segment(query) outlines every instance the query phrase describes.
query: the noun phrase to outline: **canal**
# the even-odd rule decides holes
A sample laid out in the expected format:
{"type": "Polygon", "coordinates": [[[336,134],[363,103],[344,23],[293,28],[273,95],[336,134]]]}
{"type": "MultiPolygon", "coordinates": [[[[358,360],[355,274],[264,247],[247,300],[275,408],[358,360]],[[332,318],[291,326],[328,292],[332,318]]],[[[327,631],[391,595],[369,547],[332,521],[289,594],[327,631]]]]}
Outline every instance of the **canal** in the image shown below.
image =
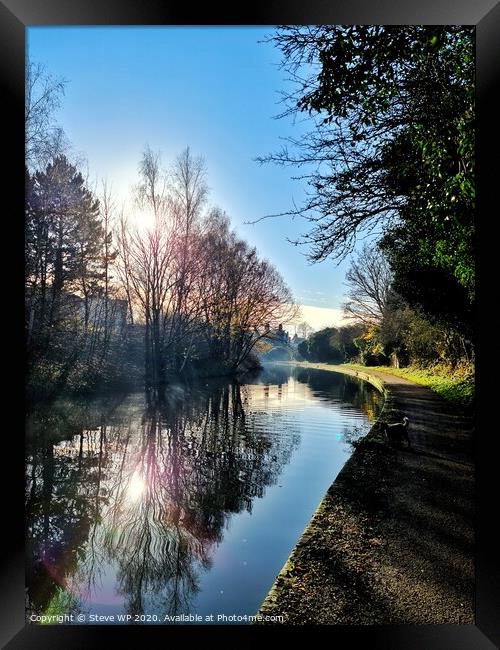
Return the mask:
{"type": "Polygon", "coordinates": [[[198,621],[218,623],[217,616],[254,615],[322,497],[351,454],[354,442],[367,433],[382,407],[382,396],[369,384],[344,374],[276,365],[240,382],[221,380],[169,386],[164,402],[148,404],[142,392],[75,400],[61,399],[32,411],[27,419],[26,498],[26,567],[28,616],[73,614],[75,621],[95,622],[97,614],[106,622],[170,623],[174,616],[198,615],[198,621]]]}

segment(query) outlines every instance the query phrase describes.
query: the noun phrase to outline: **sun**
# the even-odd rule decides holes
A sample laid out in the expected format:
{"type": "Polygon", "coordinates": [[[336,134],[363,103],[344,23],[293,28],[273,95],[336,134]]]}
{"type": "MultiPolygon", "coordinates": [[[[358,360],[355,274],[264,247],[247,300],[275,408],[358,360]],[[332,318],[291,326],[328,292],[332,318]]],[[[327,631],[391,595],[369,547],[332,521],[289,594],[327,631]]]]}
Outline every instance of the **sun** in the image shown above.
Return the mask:
{"type": "Polygon", "coordinates": [[[135,502],[139,500],[145,489],[146,483],[137,470],[132,476],[127,489],[127,497],[129,501],[135,502]]]}

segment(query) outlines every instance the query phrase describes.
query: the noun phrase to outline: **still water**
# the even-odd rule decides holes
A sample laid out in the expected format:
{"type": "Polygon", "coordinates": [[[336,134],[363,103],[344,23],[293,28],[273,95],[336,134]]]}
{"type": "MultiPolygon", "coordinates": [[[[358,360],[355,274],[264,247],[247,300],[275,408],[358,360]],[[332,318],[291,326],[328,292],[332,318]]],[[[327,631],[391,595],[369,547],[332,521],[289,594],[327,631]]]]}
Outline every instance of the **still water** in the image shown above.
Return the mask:
{"type": "Polygon", "coordinates": [[[31,413],[27,422],[26,536],[27,616],[73,614],[73,622],[96,622],[95,615],[103,616],[102,622],[170,623],[173,616],[198,614],[204,623],[221,615],[254,615],[327,489],[353,451],[352,442],[367,433],[381,406],[381,396],[372,386],[354,378],[331,372],[273,365],[246,382],[210,381],[197,386],[172,385],[163,404],[148,405],[142,393],[78,401],[61,401],[31,413]]]}

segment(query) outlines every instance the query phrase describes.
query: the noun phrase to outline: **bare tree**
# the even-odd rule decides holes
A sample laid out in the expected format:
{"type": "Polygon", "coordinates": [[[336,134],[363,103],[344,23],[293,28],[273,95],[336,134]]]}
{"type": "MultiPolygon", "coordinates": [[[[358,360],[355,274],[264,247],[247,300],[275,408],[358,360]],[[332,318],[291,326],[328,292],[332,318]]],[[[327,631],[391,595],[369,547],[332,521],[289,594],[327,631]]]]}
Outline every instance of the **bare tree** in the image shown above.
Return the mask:
{"type": "Polygon", "coordinates": [[[197,253],[199,226],[201,211],[207,191],[204,181],[204,167],[201,159],[194,159],[187,149],[177,160],[170,175],[162,168],[160,154],[154,152],[148,147],[144,153],[139,167],[140,181],[137,187],[137,205],[152,216],[152,226],[144,230],[130,228],[122,216],[118,238],[120,251],[120,273],[128,298],[139,310],[145,326],[146,368],[146,377],[154,386],[164,381],[168,360],[173,368],[182,367],[186,360],[190,345],[185,343],[194,328],[199,322],[199,302],[194,299],[194,289],[199,257],[197,253]]]}
{"type": "Polygon", "coordinates": [[[259,340],[265,335],[267,322],[275,326],[296,316],[296,310],[290,293],[278,272],[266,261],[260,260],[255,249],[251,248],[231,231],[228,217],[217,209],[204,216],[207,193],[205,165],[202,159],[193,157],[188,148],[178,157],[168,174],[162,169],[160,156],[148,148],[144,153],[140,167],[140,182],[137,188],[138,206],[152,216],[152,226],[146,229],[131,228],[122,214],[116,236],[119,252],[118,275],[128,299],[145,328],[145,359],[146,379],[151,388],[165,382],[167,371],[182,371],[195,350],[213,360],[230,372],[245,362],[259,340]]]}
{"type": "Polygon", "coordinates": [[[212,357],[219,359],[234,369],[246,360],[256,345],[267,333],[267,324],[274,328],[280,323],[291,321],[296,315],[297,311],[288,288],[275,268],[267,262],[259,259],[255,248],[251,248],[231,231],[228,216],[216,209],[210,215],[204,240],[205,264],[204,271],[201,275],[204,281],[203,304],[207,335],[212,357]]]}
{"type": "Polygon", "coordinates": [[[305,321],[301,321],[297,326],[297,332],[300,337],[305,339],[315,330],[305,321]]]}
{"type": "Polygon", "coordinates": [[[145,326],[145,366],[147,382],[155,386],[165,381],[165,344],[166,320],[172,300],[171,290],[175,279],[172,272],[172,261],[173,253],[171,243],[167,233],[161,228],[161,224],[157,223],[153,228],[145,233],[136,230],[129,234],[127,249],[130,266],[128,268],[128,281],[133,293],[134,302],[139,306],[145,326]]]}
{"type": "Polygon", "coordinates": [[[177,158],[171,172],[171,193],[174,201],[180,208],[180,212],[186,235],[190,230],[194,223],[199,217],[207,199],[208,189],[206,182],[206,170],[205,163],[202,157],[193,157],[188,146],[177,158]]]}
{"type": "Polygon", "coordinates": [[[343,306],[345,314],[367,324],[378,324],[382,319],[388,301],[391,284],[391,272],[387,260],[375,244],[365,244],[357,257],[352,263],[346,275],[346,282],[348,299],[343,306]]]}
{"type": "Polygon", "coordinates": [[[161,167],[161,156],[159,152],[153,152],[148,145],[143,153],[139,166],[139,171],[140,181],[136,189],[136,200],[139,207],[147,210],[151,210],[155,221],[161,220],[164,214],[167,200],[167,176],[165,172],[161,167]]]}
{"type": "Polygon", "coordinates": [[[55,123],[54,114],[60,104],[60,100],[63,95],[66,81],[62,79],[57,79],[50,75],[42,64],[32,62],[28,60],[26,68],[25,101],[25,126],[26,164],[31,169],[36,167],[43,168],[49,163],[51,159],[61,154],[66,147],[66,141],[63,130],[55,123]]]}
{"type": "Polygon", "coordinates": [[[139,205],[152,211],[154,222],[152,227],[144,234],[136,230],[132,238],[132,258],[135,263],[132,277],[134,289],[142,304],[146,330],[146,379],[152,381],[155,386],[165,381],[165,339],[167,332],[167,316],[172,306],[172,288],[175,283],[175,274],[173,270],[174,244],[174,233],[169,229],[167,209],[169,205],[169,198],[167,192],[167,175],[161,167],[161,157],[159,153],[153,153],[148,147],[144,153],[140,166],[141,181],[138,195],[139,205]]]}
{"type": "Polygon", "coordinates": [[[118,285],[123,292],[126,298],[128,307],[128,317],[131,324],[134,325],[134,304],[132,287],[131,283],[130,256],[130,238],[129,234],[130,230],[129,223],[122,207],[122,209],[114,229],[117,248],[117,258],[114,264],[117,275],[118,285]]]}
{"type": "Polygon", "coordinates": [[[116,210],[116,206],[111,187],[105,180],[103,180],[100,198],[100,207],[102,226],[102,256],[101,263],[102,267],[103,297],[103,335],[102,356],[105,356],[110,342],[111,332],[115,317],[117,316],[115,306],[111,301],[116,293],[116,283],[112,283],[113,276],[111,276],[113,264],[118,254],[118,252],[113,245],[113,230],[112,226],[116,210]]]}
{"type": "Polygon", "coordinates": [[[202,226],[202,211],[205,205],[208,193],[206,181],[206,167],[202,157],[193,157],[188,146],[177,158],[172,168],[169,188],[170,194],[170,210],[175,239],[175,265],[176,281],[174,287],[175,294],[170,319],[171,329],[170,356],[174,367],[183,368],[187,360],[200,319],[200,303],[197,289],[202,253],[199,249],[202,226]]]}

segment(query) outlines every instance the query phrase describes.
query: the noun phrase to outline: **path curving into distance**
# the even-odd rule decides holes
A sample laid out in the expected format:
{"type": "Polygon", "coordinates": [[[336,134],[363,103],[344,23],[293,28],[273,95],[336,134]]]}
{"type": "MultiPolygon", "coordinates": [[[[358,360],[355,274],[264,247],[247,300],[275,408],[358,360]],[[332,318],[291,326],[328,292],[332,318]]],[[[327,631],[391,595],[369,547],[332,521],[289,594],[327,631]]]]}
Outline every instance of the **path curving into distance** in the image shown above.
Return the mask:
{"type": "Polygon", "coordinates": [[[286,624],[474,624],[474,495],[473,420],[465,411],[443,399],[429,389],[404,379],[368,369],[364,372],[333,365],[300,363],[304,367],[318,368],[352,374],[383,387],[386,399],[380,421],[400,421],[403,414],[409,416],[411,449],[390,447],[384,439],[377,422],[345,465],[323,499],[259,610],[260,614],[284,615],[286,624]]]}

